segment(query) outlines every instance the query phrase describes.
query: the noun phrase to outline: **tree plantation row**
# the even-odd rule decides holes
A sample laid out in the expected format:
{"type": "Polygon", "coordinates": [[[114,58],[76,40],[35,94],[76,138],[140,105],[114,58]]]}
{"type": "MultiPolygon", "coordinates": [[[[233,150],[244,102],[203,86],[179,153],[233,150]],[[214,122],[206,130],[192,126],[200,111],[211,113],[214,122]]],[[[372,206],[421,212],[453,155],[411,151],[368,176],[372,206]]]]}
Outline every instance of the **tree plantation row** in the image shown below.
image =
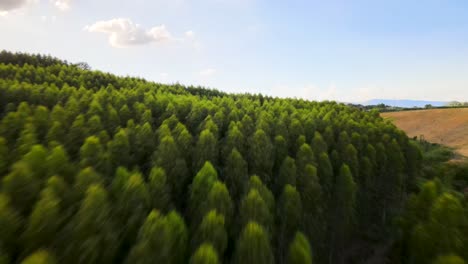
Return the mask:
{"type": "Polygon", "coordinates": [[[338,263],[361,263],[372,255],[378,246],[390,245],[389,259],[396,263],[462,263],[468,256],[467,209],[463,197],[436,180],[419,183],[423,173],[423,157],[418,146],[376,112],[368,112],[332,102],[313,102],[296,99],[283,99],[246,94],[230,94],[199,88],[157,84],[137,78],[122,77],[91,70],[85,64],[72,64],[46,56],[1,52],[0,61],[0,263],[338,263]]]}

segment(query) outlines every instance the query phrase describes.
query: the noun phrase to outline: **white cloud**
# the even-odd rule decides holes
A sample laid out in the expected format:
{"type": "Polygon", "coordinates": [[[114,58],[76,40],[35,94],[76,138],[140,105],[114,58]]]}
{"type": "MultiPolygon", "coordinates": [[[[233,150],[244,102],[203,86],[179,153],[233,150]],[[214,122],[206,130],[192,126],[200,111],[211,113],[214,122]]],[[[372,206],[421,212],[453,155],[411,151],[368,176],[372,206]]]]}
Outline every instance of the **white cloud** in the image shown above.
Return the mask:
{"type": "Polygon", "coordinates": [[[85,29],[89,32],[103,33],[109,35],[109,42],[114,47],[128,47],[130,46],[148,44],[154,42],[164,42],[174,39],[170,33],[166,28],[165,25],[156,26],[147,30],[141,27],[140,25],[133,22],[127,18],[117,18],[106,21],[99,21],[90,26],[86,26],[85,29]]]}
{"type": "Polygon", "coordinates": [[[71,0],[50,0],[50,2],[54,4],[57,8],[63,11],[70,9],[71,0]]]}
{"type": "Polygon", "coordinates": [[[41,16],[41,20],[44,22],[54,22],[58,19],[57,18],[56,16],[49,16],[51,17],[47,16],[41,16]]]}
{"type": "Polygon", "coordinates": [[[3,13],[17,9],[18,9],[24,6],[30,2],[29,0],[0,0],[0,11],[3,13]]]}
{"type": "Polygon", "coordinates": [[[168,77],[170,75],[167,73],[160,73],[160,77],[164,79],[168,77]]]}
{"type": "Polygon", "coordinates": [[[185,32],[185,34],[186,38],[191,39],[193,39],[195,37],[195,33],[192,31],[189,31],[185,32]]]}
{"type": "Polygon", "coordinates": [[[199,72],[200,75],[205,77],[209,77],[214,75],[215,73],[216,75],[217,70],[212,68],[207,68],[209,69],[205,69],[199,72]]]}

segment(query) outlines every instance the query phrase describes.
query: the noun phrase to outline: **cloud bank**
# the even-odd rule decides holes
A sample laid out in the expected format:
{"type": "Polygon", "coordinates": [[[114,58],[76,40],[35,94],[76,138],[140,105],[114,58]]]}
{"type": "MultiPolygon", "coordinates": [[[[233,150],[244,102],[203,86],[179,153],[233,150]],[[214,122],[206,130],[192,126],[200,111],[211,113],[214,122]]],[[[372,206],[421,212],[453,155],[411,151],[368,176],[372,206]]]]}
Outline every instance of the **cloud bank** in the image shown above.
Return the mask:
{"type": "Polygon", "coordinates": [[[199,72],[200,75],[204,77],[208,77],[212,76],[217,73],[216,69],[210,68],[209,69],[205,69],[199,72]]]}
{"type": "Polygon", "coordinates": [[[6,12],[21,8],[22,7],[31,1],[29,0],[0,0],[0,11],[5,12],[6,12]]]}
{"type": "Polygon", "coordinates": [[[71,0],[50,0],[50,2],[54,4],[54,6],[61,10],[68,10],[70,8],[71,0]]]}
{"type": "MultiPolygon", "coordinates": [[[[0,13],[7,14],[7,13],[15,10],[20,9],[30,4],[40,2],[40,0],[0,0],[0,13]]],[[[70,9],[71,4],[72,0],[49,0],[49,2],[62,11],[70,9]]]]}
{"type": "Polygon", "coordinates": [[[108,35],[111,46],[120,48],[125,47],[147,44],[155,42],[165,42],[173,39],[171,33],[166,29],[165,25],[156,26],[149,29],[142,28],[140,25],[133,22],[127,18],[118,18],[105,21],[99,21],[90,26],[84,27],[88,32],[97,33],[103,33],[108,35]]]}

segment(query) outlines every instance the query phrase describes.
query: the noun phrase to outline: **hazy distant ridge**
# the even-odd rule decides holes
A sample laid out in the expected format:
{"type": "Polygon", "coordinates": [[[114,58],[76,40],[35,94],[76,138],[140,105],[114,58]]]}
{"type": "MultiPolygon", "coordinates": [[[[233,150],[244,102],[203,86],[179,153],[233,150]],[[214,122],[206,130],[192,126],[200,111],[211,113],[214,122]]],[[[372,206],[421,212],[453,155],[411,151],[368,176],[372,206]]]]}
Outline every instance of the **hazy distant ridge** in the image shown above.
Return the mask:
{"type": "Polygon", "coordinates": [[[391,106],[400,107],[410,108],[413,107],[423,107],[428,104],[430,104],[437,107],[446,105],[450,102],[440,101],[435,101],[413,100],[408,100],[404,99],[400,100],[384,99],[371,99],[373,100],[369,100],[362,103],[364,105],[372,105],[383,104],[391,106]]]}

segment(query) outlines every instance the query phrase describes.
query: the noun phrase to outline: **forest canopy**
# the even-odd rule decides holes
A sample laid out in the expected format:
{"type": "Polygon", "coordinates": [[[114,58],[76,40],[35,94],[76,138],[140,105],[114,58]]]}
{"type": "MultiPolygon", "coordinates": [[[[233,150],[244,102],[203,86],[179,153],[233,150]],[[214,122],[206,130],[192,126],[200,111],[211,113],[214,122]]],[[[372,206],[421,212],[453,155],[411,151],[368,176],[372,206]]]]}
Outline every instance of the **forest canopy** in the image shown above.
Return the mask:
{"type": "Polygon", "coordinates": [[[85,63],[74,64],[48,56],[13,53],[2,51],[0,59],[0,263],[317,263],[357,263],[373,254],[371,245],[384,245],[392,241],[397,245],[391,258],[398,263],[461,263],[468,258],[466,203],[459,195],[445,191],[437,181],[427,181],[418,193],[408,195],[420,188],[416,181],[422,174],[423,161],[420,149],[389,121],[381,118],[377,111],[364,111],[334,102],[315,102],[298,99],[285,99],[249,94],[231,94],[202,88],[160,84],[133,77],[122,77],[93,70],[85,63]],[[395,231],[395,219],[399,219],[401,233],[395,231]]]}

